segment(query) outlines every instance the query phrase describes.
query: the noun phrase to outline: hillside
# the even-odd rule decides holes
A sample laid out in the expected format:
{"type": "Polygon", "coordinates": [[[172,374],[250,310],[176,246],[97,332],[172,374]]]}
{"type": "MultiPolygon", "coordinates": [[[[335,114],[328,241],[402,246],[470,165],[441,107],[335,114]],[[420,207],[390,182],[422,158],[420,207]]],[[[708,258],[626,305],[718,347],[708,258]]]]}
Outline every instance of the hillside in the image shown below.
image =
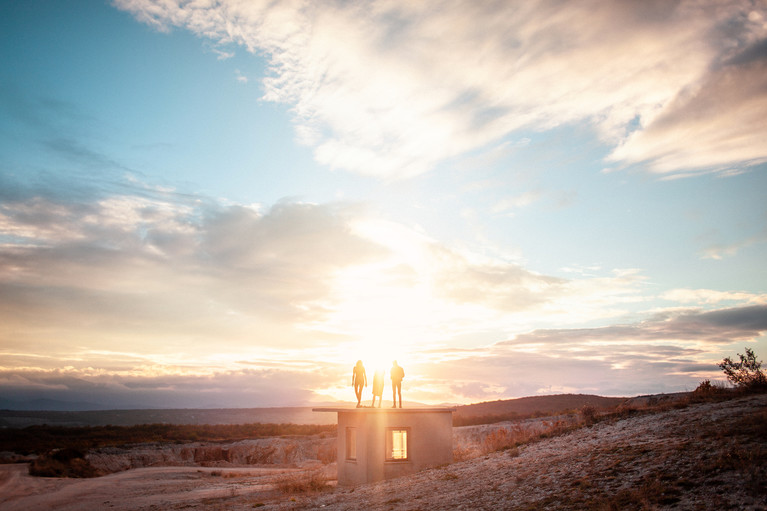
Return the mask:
{"type": "Polygon", "coordinates": [[[316,509],[322,507],[337,510],[378,509],[416,510],[505,509],[511,510],[650,509],[761,510],[767,508],[767,393],[720,402],[695,404],[688,407],[606,421],[564,435],[398,479],[349,489],[337,489],[334,493],[300,499],[291,506],[282,505],[264,509],[316,509]]]}
{"type": "Polygon", "coordinates": [[[603,397],[595,395],[575,394],[558,394],[560,395],[538,396],[526,397],[507,400],[499,400],[459,406],[454,414],[455,422],[462,425],[472,423],[489,422],[523,417],[552,415],[580,409],[587,405],[601,410],[612,409],[625,402],[626,398],[603,397]]]}

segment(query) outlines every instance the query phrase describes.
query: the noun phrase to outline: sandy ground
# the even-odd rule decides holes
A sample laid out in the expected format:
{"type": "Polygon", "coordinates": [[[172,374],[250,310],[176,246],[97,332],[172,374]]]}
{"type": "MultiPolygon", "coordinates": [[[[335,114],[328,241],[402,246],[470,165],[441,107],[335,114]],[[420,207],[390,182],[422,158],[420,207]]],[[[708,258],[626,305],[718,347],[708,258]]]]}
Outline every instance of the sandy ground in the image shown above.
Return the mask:
{"type": "MultiPolygon", "coordinates": [[[[0,465],[0,510],[75,510],[108,509],[127,510],[172,509],[241,510],[258,508],[271,510],[316,509],[357,510],[361,509],[446,510],[502,509],[594,509],[767,510],[767,464],[739,468],[750,455],[762,460],[767,449],[767,427],[758,424],[749,437],[733,433],[741,430],[743,422],[767,418],[767,395],[758,395],[725,402],[700,404],[680,409],[600,423],[558,437],[429,470],[403,478],[351,488],[331,488],[325,492],[285,494],[275,489],[275,483],[288,476],[301,477],[301,469],[243,468],[158,467],[134,469],[95,479],[49,479],[28,477],[25,465],[0,465]]],[[[331,463],[324,470],[335,471],[331,463]]]]}
{"type": "Polygon", "coordinates": [[[283,468],[255,468],[153,467],[134,469],[97,478],[87,479],[63,479],[31,477],[28,473],[26,464],[0,465],[0,509],[4,511],[55,510],[93,510],[180,509],[188,507],[216,507],[216,503],[245,495],[254,501],[280,499],[282,495],[275,492],[275,482],[292,474],[299,475],[306,470],[283,468]]]}

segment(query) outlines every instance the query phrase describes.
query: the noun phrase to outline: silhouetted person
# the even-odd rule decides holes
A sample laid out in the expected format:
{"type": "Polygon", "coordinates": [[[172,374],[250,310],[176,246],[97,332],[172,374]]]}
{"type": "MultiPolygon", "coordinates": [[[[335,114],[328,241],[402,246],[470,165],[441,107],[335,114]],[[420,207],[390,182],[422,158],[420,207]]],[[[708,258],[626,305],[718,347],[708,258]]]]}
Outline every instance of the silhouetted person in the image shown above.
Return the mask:
{"type": "Polygon", "coordinates": [[[382,396],[384,384],[384,371],[379,369],[375,371],[372,387],[373,394],[372,407],[376,407],[375,406],[376,397],[378,397],[378,406],[380,409],[382,402],[382,396]]]}
{"type": "Polygon", "coordinates": [[[361,407],[361,400],[363,388],[367,386],[367,382],[365,369],[361,360],[358,360],[353,370],[352,383],[354,387],[355,392],[357,399],[357,408],[361,407]]]}
{"type": "Polygon", "coordinates": [[[392,382],[393,392],[393,408],[397,408],[397,397],[399,394],[399,407],[402,408],[401,385],[402,380],[404,377],[404,369],[398,365],[396,360],[395,360],[391,369],[390,374],[392,382]]]}

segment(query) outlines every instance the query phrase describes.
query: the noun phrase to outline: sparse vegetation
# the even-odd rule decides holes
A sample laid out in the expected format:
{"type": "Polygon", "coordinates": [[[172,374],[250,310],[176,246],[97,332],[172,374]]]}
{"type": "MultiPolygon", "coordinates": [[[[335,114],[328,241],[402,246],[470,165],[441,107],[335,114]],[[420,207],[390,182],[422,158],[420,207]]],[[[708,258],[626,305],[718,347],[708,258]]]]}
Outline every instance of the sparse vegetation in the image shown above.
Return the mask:
{"type": "Polygon", "coordinates": [[[291,474],[279,480],[276,484],[277,489],[283,493],[290,495],[300,493],[313,493],[327,490],[331,488],[328,484],[328,478],[322,470],[313,470],[291,474]]]}
{"type": "Polygon", "coordinates": [[[728,379],[736,388],[749,389],[763,389],[767,388],[767,377],[761,369],[761,361],[757,361],[756,356],[751,348],[745,348],[745,355],[739,354],[740,362],[735,362],[729,357],[725,358],[718,366],[722,369],[728,379]]]}
{"type": "Polygon", "coordinates": [[[85,459],[85,454],[77,449],[67,448],[54,450],[39,456],[29,466],[29,474],[34,476],[47,477],[60,477],[83,478],[96,477],[100,475],[96,469],[85,459]]]}
{"type": "Polygon", "coordinates": [[[725,386],[725,384],[721,382],[715,382],[713,383],[707,379],[702,381],[689,397],[690,402],[699,402],[722,399],[730,397],[732,389],[725,386]]]}
{"type": "Polygon", "coordinates": [[[0,451],[8,451],[23,454],[43,454],[52,450],[69,448],[84,451],[95,448],[120,446],[151,442],[182,443],[207,441],[222,442],[264,437],[281,437],[335,434],[336,425],[262,424],[261,423],[233,425],[194,425],[152,424],[129,426],[66,427],[42,425],[23,428],[8,428],[0,429],[0,451]]]}
{"type": "Polygon", "coordinates": [[[598,417],[598,411],[594,406],[586,405],[581,408],[580,413],[582,419],[585,425],[591,425],[596,422],[598,417]]]}
{"type": "Polygon", "coordinates": [[[626,398],[613,398],[591,395],[562,394],[558,395],[529,397],[507,400],[503,400],[460,406],[452,419],[454,427],[496,423],[500,422],[521,420],[531,418],[539,418],[557,415],[569,415],[576,414],[585,407],[591,407],[598,412],[602,412],[614,410],[624,402],[626,398]]]}

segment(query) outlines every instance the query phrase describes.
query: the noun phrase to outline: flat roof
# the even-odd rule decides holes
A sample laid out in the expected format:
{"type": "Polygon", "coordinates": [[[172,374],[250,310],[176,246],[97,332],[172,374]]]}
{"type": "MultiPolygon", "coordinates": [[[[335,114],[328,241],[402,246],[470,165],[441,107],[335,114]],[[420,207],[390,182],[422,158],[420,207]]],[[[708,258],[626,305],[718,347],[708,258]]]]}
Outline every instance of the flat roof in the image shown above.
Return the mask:
{"type": "Polygon", "coordinates": [[[380,407],[363,407],[357,408],[353,406],[348,407],[324,407],[312,408],[312,412],[341,412],[364,413],[438,413],[455,412],[457,408],[443,407],[414,407],[406,408],[380,407]]]}

